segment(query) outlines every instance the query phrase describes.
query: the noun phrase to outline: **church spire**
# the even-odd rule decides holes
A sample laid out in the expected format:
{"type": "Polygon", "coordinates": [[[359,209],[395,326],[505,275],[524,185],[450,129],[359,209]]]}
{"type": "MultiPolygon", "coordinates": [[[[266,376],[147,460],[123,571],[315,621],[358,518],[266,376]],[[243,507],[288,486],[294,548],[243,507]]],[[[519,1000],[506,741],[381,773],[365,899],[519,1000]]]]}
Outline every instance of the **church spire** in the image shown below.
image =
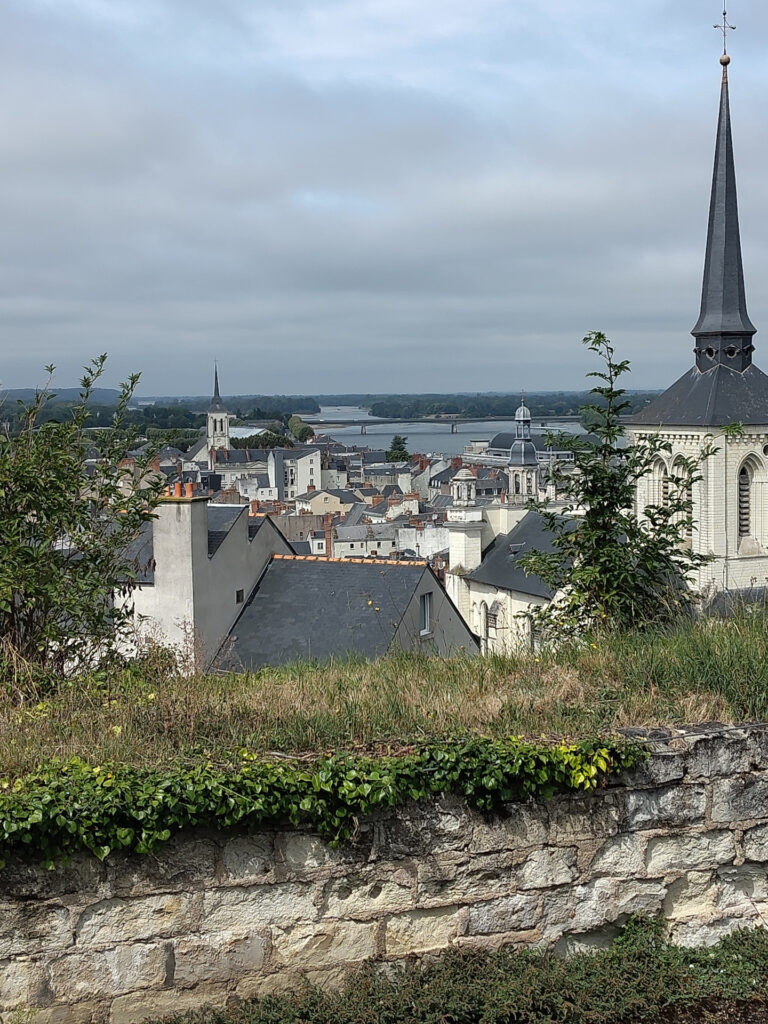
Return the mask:
{"type": "Polygon", "coordinates": [[[222,411],[224,408],[220,395],[217,363],[215,363],[214,378],[214,390],[212,400],[208,412],[222,411]]]}
{"type": "Polygon", "coordinates": [[[696,340],[696,366],[699,371],[705,372],[719,365],[742,373],[752,362],[752,336],[757,332],[747,314],[741,250],[729,104],[728,69],[730,58],[725,50],[726,33],[729,28],[724,10],[723,17],[724,53],[719,59],[723,69],[703,282],[700,315],[692,333],[696,340]]]}

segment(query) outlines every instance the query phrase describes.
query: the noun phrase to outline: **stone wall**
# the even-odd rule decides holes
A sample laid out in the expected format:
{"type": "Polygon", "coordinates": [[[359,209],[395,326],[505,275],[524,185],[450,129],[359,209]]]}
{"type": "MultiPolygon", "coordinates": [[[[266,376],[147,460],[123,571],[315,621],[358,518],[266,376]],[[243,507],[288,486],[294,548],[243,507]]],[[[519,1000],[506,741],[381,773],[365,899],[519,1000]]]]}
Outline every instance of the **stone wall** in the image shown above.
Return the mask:
{"type": "Polygon", "coordinates": [[[675,941],[686,944],[710,943],[734,929],[768,923],[768,732],[765,726],[651,734],[654,756],[642,769],[590,796],[508,806],[508,815],[489,820],[451,799],[391,812],[361,824],[357,841],[336,852],[315,836],[287,830],[247,836],[199,834],[178,836],[153,856],[109,859],[104,865],[85,856],[55,871],[14,863],[0,873],[0,1018],[4,1024],[19,1019],[13,1008],[36,1008],[30,1024],[64,1024],[97,1021],[131,1024],[148,1016],[280,990],[304,976],[323,984],[336,984],[349,967],[369,957],[392,960],[451,947],[494,947],[503,943],[549,946],[566,951],[607,941],[631,912],[663,913],[675,941]]]}

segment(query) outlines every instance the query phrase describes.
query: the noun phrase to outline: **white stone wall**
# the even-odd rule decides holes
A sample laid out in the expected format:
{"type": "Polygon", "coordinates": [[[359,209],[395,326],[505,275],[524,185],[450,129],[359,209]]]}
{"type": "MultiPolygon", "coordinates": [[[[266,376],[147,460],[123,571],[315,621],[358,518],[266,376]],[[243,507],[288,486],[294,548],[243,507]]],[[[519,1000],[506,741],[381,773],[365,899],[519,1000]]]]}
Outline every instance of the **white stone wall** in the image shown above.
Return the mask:
{"type": "Polygon", "coordinates": [[[306,978],[324,985],[337,985],[349,968],[374,955],[385,962],[453,947],[493,948],[505,943],[569,951],[606,942],[631,912],[662,914],[673,939],[683,945],[710,944],[733,930],[764,924],[768,917],[768,732],[764,726],[744,729],[655,733],[653,759],[639,770],[592,795],[507,805],[503,816],[483,817],[453,797],[391,811],[361,822],[355,842],[335,851],[314,835],[285,829],[249,835],[181,834],[147,858],[116,856],[103,864],[84,855],[53,871],[12,861],[0,874],[0,1020],[11,1021],[15,1009],[34,1010],[35,1024],[108,1022],[126,1024],[180,1010],[285,989],[306,978]]]}
{"type": "MultiPolygon", "coordinates": [[[[672,473],[675,461],[680,456],[697,459],[706,446],[711,445],[716,451],[700,465],[701,480],[692,487],[693,515],[696,526],[690,541],[694,550],[711,556],[711,560],[699,570],[692,584],[701,591],[737,590],[768,585],[768,434],[762,427],[745,427],[741,436],[731,436],[702,428],[661,430],[657,433],[671,445],[671,453],[661,455],[667,472],[672,473]],[[750,499],[752,512],[749,537],[740,538],[738,528],[738,481],[740,468],[748,461],[754,470],[750,499]]],[[[636,514],[642,517],[646,505],[660,503],[659,484],[652,473],[639,482],[636,493],[636,514]]],[[[628,433],[630,440],[657,432],[629,428],[628,433]]]]}

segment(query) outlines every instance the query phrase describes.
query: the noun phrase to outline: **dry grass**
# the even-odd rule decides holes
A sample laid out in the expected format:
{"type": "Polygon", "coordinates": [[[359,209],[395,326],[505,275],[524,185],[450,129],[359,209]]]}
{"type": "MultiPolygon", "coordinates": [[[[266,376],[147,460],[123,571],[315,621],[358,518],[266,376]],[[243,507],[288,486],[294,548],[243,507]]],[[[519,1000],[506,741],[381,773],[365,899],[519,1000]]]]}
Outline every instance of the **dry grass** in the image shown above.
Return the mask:
{"type": "Polygon", "coordinates": [[[673,630],[612,637],[538,656],[441,659],[400,655],[373,662],[351,660],[320,665],[305,663],[243,675],[180,677],[149,661],[141,670],[118,673],[107,679],[82,680],[64,685],[48,698],[21,703],[10,690],[0,701],[0,774],[16,774],[54,756],[151,765],[201,757],[226,758],[228,751],[246,746],[256,750],[300,753],[406,744],[423,738],[462,733],[585,736],[629,726],[650,726],[696,722],[768,719],[768,618],[747,614],[726,622],[707,621],[673,630]]]}

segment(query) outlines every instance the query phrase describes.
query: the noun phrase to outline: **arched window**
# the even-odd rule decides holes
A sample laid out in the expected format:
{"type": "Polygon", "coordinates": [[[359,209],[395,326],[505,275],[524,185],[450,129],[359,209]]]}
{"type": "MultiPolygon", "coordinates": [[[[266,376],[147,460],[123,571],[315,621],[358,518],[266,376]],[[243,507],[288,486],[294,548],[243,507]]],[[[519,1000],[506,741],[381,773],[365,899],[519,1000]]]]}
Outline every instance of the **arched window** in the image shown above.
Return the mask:
{"type": "Polygon", "coordinates": [[[684,498],[689,505],[689,513],[682,512],[679,514],[678,521],[686,520],[684,532],[684,537],[688,540],[692,540],[693,528],[693,487],[690,477],[691,473],[684,460],[676,460],[673,466],[673,471],[672,475],[679,480],[685,482],[680,496],[684,498]]]}
{"type": "Polygon", "coordinates": [[[748,537],[751,533],[751,503],[752,473],[748,463],[744,463],[739,471],[738,482],[738,538],[748,537]]]}
{"type": "Polygon", "coordinates": [[[650,503],[661,506],[668,504],[669,498],[669,474],[665,462],[661,459],[657,459],[653,466],[652,473],[653,486],[650,503]]]}
{"type": "Polygon", "coordinates": [[[516,494],[521,494],[521,488],[520,477],[519,473],[514,473],[514,485],[516,494]]]}

